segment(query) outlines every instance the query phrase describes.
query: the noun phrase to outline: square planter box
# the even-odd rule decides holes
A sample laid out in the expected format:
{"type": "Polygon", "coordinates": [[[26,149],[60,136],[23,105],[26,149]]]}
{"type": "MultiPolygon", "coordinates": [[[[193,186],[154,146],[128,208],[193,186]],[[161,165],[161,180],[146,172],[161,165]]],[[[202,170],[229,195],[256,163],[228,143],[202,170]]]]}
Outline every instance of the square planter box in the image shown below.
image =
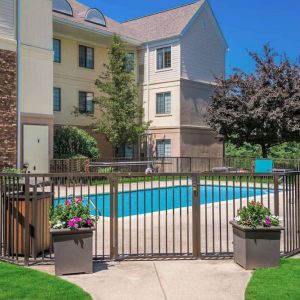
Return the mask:
{"type": "Polygon", "coordinates": [[[92,250],[93,228],[81,228],[76,230],[66,229],[51,229],[50,231],[52,235],[54,249],[55,261],[55,274],[60,275],[82,273],[93,273],[92,254],[92,250]]]}
{"type": "Polygon", "coordinates": [[[269,227],[258,227],[255,229],[246,226],[240,225],[233,221],[229,223],[233,226],[233,237],[234,259],[235,262],[240,265],[247,270],[253,270],[251,269],[270,267],[275,267],[279,266],[280,256],[280,239],[281,231],[284,228],[279,226],[269,227]]]}

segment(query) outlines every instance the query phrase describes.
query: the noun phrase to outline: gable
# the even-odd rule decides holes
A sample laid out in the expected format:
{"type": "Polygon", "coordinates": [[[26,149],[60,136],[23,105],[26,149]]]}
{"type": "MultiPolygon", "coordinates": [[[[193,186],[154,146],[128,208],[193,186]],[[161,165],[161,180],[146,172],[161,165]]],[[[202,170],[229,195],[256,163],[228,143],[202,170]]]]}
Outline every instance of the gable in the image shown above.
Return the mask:
{"type": "Polygon", "coordinates": [[[209,82],[214,81],[216,76],[223,76],[225,71],[225,54],[227,49],[227,45],[220,31],[210,7],[207,4],[204,9],[200,10],[198,14],[185,30],[181,38],[181,77],[187,79],[196,81],[209,82]]]}
{"type": "Polygon", "coordinates": [[[204,4],[201,6],[181,32],[181,36],[183,36],[187,34],[194,25],[194,23],[198,21],[200,17],[201,18],[203,19],[203,12],[206,12],[209,16],[210,20],[210,24],[214,29],[216,33],[226,49],[228,48],[228,45],[220,26],[215,16],[211,6],[208,1],[209,0],[206,0],[204,4]]]}

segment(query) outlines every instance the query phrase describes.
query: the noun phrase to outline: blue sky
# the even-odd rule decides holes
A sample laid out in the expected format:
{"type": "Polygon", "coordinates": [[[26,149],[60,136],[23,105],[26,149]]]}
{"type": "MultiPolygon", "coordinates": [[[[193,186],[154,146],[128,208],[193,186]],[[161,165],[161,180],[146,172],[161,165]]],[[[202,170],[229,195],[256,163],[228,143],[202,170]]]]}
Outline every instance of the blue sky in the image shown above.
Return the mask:
{"type": "MultiPolygon", "coordinates": [[[[253,64],[248,58],[247,50],[261,51],[262,45],[266,42],[270,42],[272,47],[279,53],[286,52],[291,59],[295,59],[300,56],[300,0],[209,0],[222,29],[229,46],[230,50],[227,54],[226,66],[229,74],[234,66],[250,73],[253,69],[253,64]]],[[[184,4],[192,2],[191,0],[86,0],[78,0],[89,6],[99,8],[105,14],[118,21],[123,21],[178,6],[184,4]]]]}

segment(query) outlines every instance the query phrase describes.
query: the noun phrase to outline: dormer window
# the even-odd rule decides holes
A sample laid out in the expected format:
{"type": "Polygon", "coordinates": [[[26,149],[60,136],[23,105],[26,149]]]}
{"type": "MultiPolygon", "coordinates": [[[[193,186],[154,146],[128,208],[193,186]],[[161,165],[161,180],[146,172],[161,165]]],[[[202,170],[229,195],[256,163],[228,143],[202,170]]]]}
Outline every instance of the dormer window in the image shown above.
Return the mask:
{"type": "Polygon", "coordinates": [[[92,8],[86,12],[85,18],[85,22],[86,21],[103,26],[106,26],[106,22],[104,16],[98,9],[92,8]]]}
{"type": "Polygon", "coordinates": [[[73,16],[73,11],[71,6],[67,0],[53,0],[52,9],[53,11],[64,14],[69,16],[73,16]]]}

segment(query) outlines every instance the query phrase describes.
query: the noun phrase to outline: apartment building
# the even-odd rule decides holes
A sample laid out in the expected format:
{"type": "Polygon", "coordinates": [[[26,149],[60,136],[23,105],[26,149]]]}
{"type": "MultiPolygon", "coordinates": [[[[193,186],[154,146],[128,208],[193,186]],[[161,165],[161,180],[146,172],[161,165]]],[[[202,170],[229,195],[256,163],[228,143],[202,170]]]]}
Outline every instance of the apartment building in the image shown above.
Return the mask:
{"type": "MultiPolygon", "coordinates": [[[[1,136],[0,162],[12,164],[28,162],[31,171],[45,172],[52,156],[53,130],[54,126],[71,125],[83,128],[96,137],[102,157],[113,157],[116,153],[103,134],[96,134],[91,130],[92,116],[101,116],[93,104],[93,100],[99,93],[94,83],[103,69],[103,64],[107,62],[107,48],[110,44],[114,34],[119,35],[125,43],[128,59],[133,67],[135,76],[140,88],[140,99],[145,109],[145,121],[151,121],[151,126],[147,134],[152,154],[160,157],[177,156],[223,156],[223,146],[215,134],[205,123],[206,110],[214,85],[214,76],[223,76],[225,71],[225,56],[227,45],[208,1],[202,0],[166,11],[121,23],[112,20],[97,9],[87,7],[76,0],[26,0],[20,1],[2,0],[0,4],[0,63],[5,65],[5,71],[1,64],[1,75],[11,83],[5,86],[4,98],[10,101],[0,101],[0,123],[6,134],[1,136]],[[79,115],[73,113],[77,107],[79,115]],[[7,123],[8,113],[12,115],[7,123]]],[[[132,155],[131,149],[124,149],[123,155],[132,155]]]]}
{"type": "Polygon", "coordinates": [[[21,167],[23,163],[28,162],[32,171],[48,171],[49,160],[52,156],[53,130],[53,98],[52,94],[53,82],[52,15],[52,0],[17,0],[0,0],[0,7],[0,133],[0,168],[6,166],[14,166],[21,167]]]}

